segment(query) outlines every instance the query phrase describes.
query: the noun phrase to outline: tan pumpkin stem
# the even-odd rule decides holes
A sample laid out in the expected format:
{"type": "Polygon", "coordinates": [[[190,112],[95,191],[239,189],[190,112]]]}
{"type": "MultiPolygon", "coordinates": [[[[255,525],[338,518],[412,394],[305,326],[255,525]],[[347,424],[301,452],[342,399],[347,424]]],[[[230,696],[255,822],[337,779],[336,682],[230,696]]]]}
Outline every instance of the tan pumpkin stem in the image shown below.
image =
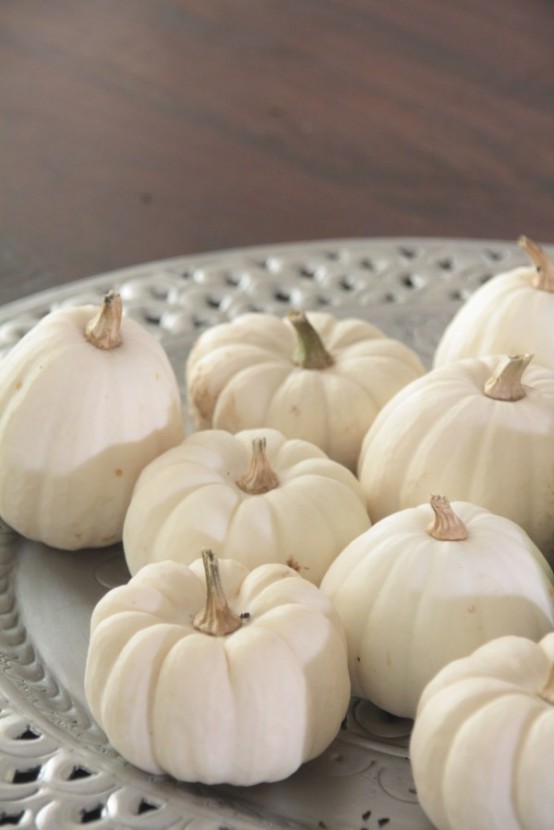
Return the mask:
{"type": "Polygon", "coordinates": [[[320,337],[303,312],[298,310],[290,310],[287,317],[295,329],[296,337],[296,344],[294,353],[292,357],[293,363],[306,369],[320,370],[333,365],[334,361],[332,357],[326,350],[320,337]]]}
{"type": "Polygon", "coordinates": [[[468,538],[468,532],[466,527],[462,521],[455,513],[446,497],[439,495],[433,494],[430,499],[430,503],[435,515],[434,521],[427,528],[428,534],[439,541],[460,541],[468,538]]]}
{"type": "Polygon", "coordinates": [[[547,291],[554,292],[554,263],[539,244],[531,240],[525,236],[521,236],[518,241],[520,248],[529,256],[536,268],[536,274],[533,280],[533,286],[538,289],[547,291]]]}
{"type": "Polygon", "coordinates": [[[89,343],[100,349],[110,350],[115,348],[122,344],[121,330],[122,308],[122,302],[119,294],[111,290],[104,297],[102,305],[96,315],[87,325],[85,331],[85,337],[89,343]]]}
{"type": "Polygon", "coordinates": [[[279,481],[277,476],[271,467],[266,455],[266,438],[254,438],[252,442],[252,455],[249,469],[246,474],[236,480],[237,486],[249,495],[258,495],[271,491],[279,486],[279,481]]]}
{"type": "Polygon", "coordinates": [[[214,553],[208,549],[203,549],[202,556],[206,576],[207,596],[205,608],[194,617],[193,624],[196,629],[204,633],[214,636],[223,636],[231,633],[241,627],[242,623],[241,617],[235,614],[229,607],[221,582],[218,561],[214,553]]]}
{"type": "Polygon", "coordinates": [[[485,384],[484,389],[485,395],[495,400],[508,401],[516,401],[525,397],[526,393],[521,381],[524,372],[532,359],[533,355],[527,354],[508,356],[499,363],[493,374],[485,384]]]}
{"type": "Polygon", "coordinates": [[[546,702],[554,706],[554,666],[552,666],[550,671],[549,676],[542,687],[538,693],[541,698],[546,702]]]}

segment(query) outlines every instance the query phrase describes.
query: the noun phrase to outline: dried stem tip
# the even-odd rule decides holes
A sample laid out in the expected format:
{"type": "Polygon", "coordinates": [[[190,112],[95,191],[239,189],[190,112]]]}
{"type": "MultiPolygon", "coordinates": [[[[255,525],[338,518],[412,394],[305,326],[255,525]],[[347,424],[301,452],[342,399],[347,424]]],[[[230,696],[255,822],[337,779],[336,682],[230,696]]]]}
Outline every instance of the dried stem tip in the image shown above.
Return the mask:
{"type": "Polygon", "coordinates": [[[522,381],[523,374],[532,359],[533,355],[527,354],[508,356],[500,361],[492,376],[487,381],[484,386],[484,394],[490,398],[501,401],[516,401],[525,397],[526,393],[522,381]]]}
{"type": "Polygon", "coordinates": [[[266,441],[265,437],[253,438],[252,445],[252,455],[249,469],[243,476],[236,480],[236,484],[241,490],[250,495],[257,495],[265,493],[278,487],[279,481],[277,476],[271,467],[266,455],[266,441]]]}
{"type": "Polygon", "coordinates": [[[533,280],[533,286],[538,289],[547,291],[554,292],[554,263],[548,256],[540,245],[525,236],[521,236],[518,241],[520,248],[529,256],[536,268],[536,274],[533,280]]]}
{"type": "Polygon", "coordinates": [[[295,329],[296,337],[296,347],[292,358],[293,363],[305,369],[321,370],[330,366],[334,363],[332,356],[326,350],[320,337],[303,312],[298,310],[291,310],[288,314],[288,319],[295,329]]]}
{"type": "Polygon", "coordinates": [[[85,331],[85,336],[86,340],[97,348],[105,350],[110,350],[115,348],[122,344],[121,329],[122,307],[121,296],[112,290],[104,296],[102,305],[96,315],[87,325],[85,331]]]}
{"type": "Polygon", "coordinates": [[[208,549],[203,549],[202,556],[206,576],[207,596],[205,608],[194,617],[193,624],[196,629],[204,633],[214,636],[223,636],[231,633],[241,627],[242,623],[240,616],[231,611],[226,599],[221,582],[218,561],[214,553],[208,549]]]}
{"type": "Polygon", "coordinates": [[[468,532],[466,527],[459,517],[455,514],[447,498],[440,495],[433,494],[430,499],[430,503],[435,515],[434,521],[428,526],[427,530],[428,534],[434,538],[441,541],[460,541],[468,538],[468,532]]]}

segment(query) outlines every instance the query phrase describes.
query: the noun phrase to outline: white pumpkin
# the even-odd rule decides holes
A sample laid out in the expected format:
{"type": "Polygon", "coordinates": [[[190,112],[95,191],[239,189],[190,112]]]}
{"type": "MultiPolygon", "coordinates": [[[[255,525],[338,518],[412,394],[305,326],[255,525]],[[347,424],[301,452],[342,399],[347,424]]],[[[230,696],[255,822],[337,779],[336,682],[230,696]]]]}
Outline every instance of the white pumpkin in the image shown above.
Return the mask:
{"type": "Polygon", "coordinates": [[[370,523],[361,489],[353,473],[327,457],[323,451],[309,442],[287,439],[278,430],[262,429],[241,431],[235,435],[221,430],[207,430],[192,434],[180,445],[165,453],[145,468],[136,485],[124,524],[123,539],[125,555],[132,574],[148,563],[170,558],[188,565],[200,549],[207,547],[217,550],[219,556],[237,559],[250,568],[270,561],[288,564],[317,585],[330,563],[349,541],[369,527],[370,523]]]}
{"type": "Polygon", "coordinates": [[[415,353],[399,341],[387,337],[377,327],[357,319],[338,320],[330,313],[292,311],[285,320],[270,314],[244,314],[227,323],[212,327],[200,335],[187,360],[186,373],[189,405],[195,425],[200,429],[211,427],[235,432],[251,428],[268,427],[277,429],[288,437],[311,441],[320,447],[333,459],[354,470],[363,436],[379,410],[401,388],[424,373],[424,367],[415,353]]]}
{"type": "Polygon", "coordinates": [[[337,614],[318,589],[285,565],[264,565],[250,572],[241,564],[231,560],[220,561],[221,577],[213,552],[202,552],[208,581],[208,601],[201,561],[188,566],[169,561],[148,565],[125,586],[114,589],[101,600],[93,612],[84,686],[90,709],[115,748],[130,762],[151,773],[167,772],[179,780],[246,785],[279,780],[291,775],[303,762],[320,754],[337,734],[349,703],[350,691],[344,636],[337,614]]]}
{"type": "Polygon", "coordinates": [[[108,293],[100,311],[92,306],[64,308],[48,314],[9,352],[0,365],[0,517],[25,537],[64,549],[104,546],[120,540],[124,517],[136,479],[144,466],[159,454],[182,441],[184,436],[182,409],[176,377],[161,345],[137,322],[121,316],[121,300],[117,294],[108,293]]]}
{"type": "Polygon", "coordinates": [[[533,266],[520,267],[497,275],[476,290],[463,305],[446,328],[438,344],[434,358],[434,366],[440,366],[466,357],[492,354],[516,354],[524,352],[533,354],[536,361],[554,370],[554,264],[540,246],[523,236],[518,242],[533,261],[533,266]]]}
{"type": "Polygon", "coordinates": [[[427,686],[421,698],[411,739],[410,752],[414,779],[420,803],[437,830],[553,830],[554,790],[552,786],[552,767],[554,763],[554,634],[550,633],[539,644],[525,638],[506,636],[482,646],[471,655],[444,668],[427,686]]]}
{"type": "Polygon", "coordinates": [[[455,493],[458,499],[468,501],[510,518],[524,528],[550,562],[554,562],[554,373],[545,367],[529,363],[529,356],[499,357],[468,358],[433,370],[398,393],[381,412],[364,439],[359,462],[359,478],[367,498],[369,512],[373,522],[399,510],[426,502],[429,492],[455,493]]]}
{"type": "Polygon", "coordinates": [[[351,543],[334,561],[321,583],[321,590],[334,603],[346,630],[353,693],[396,715],[413,718],[422,689],[446,663],[468,654],[484,642],[505,634],[516,634],[538,640],[554,627],[554,575],[540,552],[519,526],[482,508],[465,502],[449,503],[444,497],[433,496],[430,503],[407,509],[383,519],[351,543]]]}

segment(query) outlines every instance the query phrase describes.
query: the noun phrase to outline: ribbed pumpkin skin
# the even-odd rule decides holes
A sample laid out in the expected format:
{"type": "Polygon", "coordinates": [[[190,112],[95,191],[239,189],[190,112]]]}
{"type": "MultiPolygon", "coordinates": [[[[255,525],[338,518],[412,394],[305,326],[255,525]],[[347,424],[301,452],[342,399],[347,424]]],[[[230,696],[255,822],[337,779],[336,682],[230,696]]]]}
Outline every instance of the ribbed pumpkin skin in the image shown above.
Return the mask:
{"type": "Polygon", "coordinates": [[[462,306],[444,331],[434,355],[434,367],[442,366],[467,357],[477,357],[494,354],[512,354],[529,353],[534,355],[535,362],[554,369],[554,292],[534,288],[532,283],[537,271],[531,267],[522,267],[496,276],[475,291],[462,306]]]}
{"type": "Polygon", "coordinates": [[[551,686],[554,667],[554,634],[550,633],[538,644],[524,638],[504,637],[484,645],[468,657],[450,664],[431,681],[423,693],[415,720],[410,747],[412,769],[420,803],[437,830],[551,830],[554,811],[554,792],[551,772],[554,761],[554,706],[543,699],[538,692],[547,684],[551,686]]]}
{"type": "Polygon", "coordinates": [[[188,358],[186,372],[189,405],[194,422],[199,430],[210,427],[236,432],[246,429],[265,427],[277,429],[290,438],[297,438],[315,443],[332,458],[351,469],[355,468],[363,435],[384,404],[401,388],[424,373],[424,367],[415,352],[367,322],[355,319],[338,320],[331,314],[311,311],[307,316],[335,362],[325,369],[304,369],[293,362],[296,340],[293,327],[288,320],[268,314],[245,314],[208,330],[199,337],[188,358]]]}
{"type": "Polygon", "coordinates": [[[402,509],[425,503],[433,492],[448,494],[448,498],[471,502],[511,519],[523,527],[549,561],[554,563],[554,373],[532,361],[522,377],[527,396],[515,402],[493,400],[484,394],[483,387],[502,358],[495,356],[468,359],[433,370],[398,393],[381,412],[364,439],[360,456],[358,474],[373,522],[402,509]]]}
{"type": "Polygon", "coordinates": [[[0,362],[0,516],[23,536],[58,548],[71,550],[109,545],[121,539],[124,516],[139,472],[155,457],[184,439],[182,407],[176,378],[161,345],[134,320],[122,318],[122,345],[108,352],[92,345],[84,338],[85,327],[98,310],[91,305],[57,310],[43,319],[0,362]]]}
{"type": "Polygon", "coordinates": [[[332,563],[320,586],[323,593],[332,601],[346,630],[353,693],[370,700],[384,710],[403,717],[414,717],[420,695],[431,678],[450,661],[469,654],[484,642],[506,634],[515,634],[538,640],[554,628],[554,575],[542,555],[524,532],[514,523],[469,503],[453,502],[452,507],[467,529],[467,540],[445,541],[432,538],[426,530],[434,517],[429,503],[403,510],[382,520],[352,542],[332,563]]]}
{"type": "Polygon", "coordinates": [[[238,559],[249,568],[271,562],[291,565],[304,577],[317,585],[331,562],[351,539],[370,526],[362,490],[354,474],[328,456],[311,442],[289,439],[274,429],[243,430],[235,436],[223,430],[205,430],[192,434],[179,446],[162,455],[145,469],[137,482],[125,521],[123,543],[128,566],[132,574],[148,563],[170,558],[190,565],[204,546],[213,549],[220,558],[238,559]],[[267,458],[278,479],[279,485],[269,492],[253,495],[241,490],[236,481],[249,469],[253,440],[263,438],[267,443],[267,458]]]}
{"type": "Polygon", "coordinates": [[[266,565],[251,571],[233,560],[220,560],[221,579],[229,604],[236,614],[247,614],[240,629],[222,637],[197,632],[191,621],[204,604],[206,591],[200,562],[188,566],[168,561],[146,566],[125,586],[112,590],[100,601],[93,614],[84,690],[92,713],[116,749],[133,764],[152,773],[167,772],[179,780],[244,785],[279,780],[292,774],[303,762],[321,753],[337,734],[351,697],[344,636],[336,611],[318,589],[285,565],[266,565]]]}

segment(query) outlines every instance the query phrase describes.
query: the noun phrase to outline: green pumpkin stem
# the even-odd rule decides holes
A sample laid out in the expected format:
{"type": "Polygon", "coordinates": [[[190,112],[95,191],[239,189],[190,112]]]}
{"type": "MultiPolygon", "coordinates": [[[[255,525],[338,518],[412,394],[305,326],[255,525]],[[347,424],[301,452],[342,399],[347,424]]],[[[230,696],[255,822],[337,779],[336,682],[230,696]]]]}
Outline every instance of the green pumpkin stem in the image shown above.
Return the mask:
{"type": "Polygon", "coordinates": [[[279,481],[277,476],[271,467],[267,458],[266,451],[266,441],[265,437],[253,438],[252,445],[252,453],[249,470],[243,476],[236,480],[237,485],[241,490],[250,495],[258,495],[271,491],[279,486],[279,481]]]}
{"type": "Polygon", "coordinates": [[[533,280],[533,286],[538,289],[547,291],[554,292],[554,263],[539,244],[531,240],[525,236],[521,236],[518,241],[520,248],[529,256],[536,268],[536,274],[533,280]]]}
{"type": "Polygon", "coordinates": [[[500,361],[493,374],[484,385],[484,394],[490,398],[501,401],[516,401],[525,397],[526,393],[522,381],[523,374],[532,359],[533,355],[526,354],[507,356],[507,357],[500,361]]]}
{"type": "Polygon", "coordinates": [[[430,503],[435,515],[434,520],[427,528],[427,533],[435,539],[441,541],[461,541],[468,538],[468,532],[466,527],[462,521],[455,513],[446,497],[437,494],[433,494],[430,499],[430,503]]]}
{"type": "Polygon", "coordinates": [[[208,549],[203,549],[202,556],[206,576],[207,596],[205,608],[194,617],[193,624],[198,631],[214,636],[224,636],[231,633],[241,627],[242,619],[230,609],[221,582],[218,561],[214,553],[208,549]]]}
{"type": "Polygon", "coordinates": [[[294,327],[296,335],[295,351],[292,357],[293,363],[305,369],[320,370],[331,366],[334,362],[332,357],[326,350],[320,337],[303,312],[298,310],[291,310],[288,314],[288,319],[294,327]]]}
{"type": "Polygon", "coordinates": [[[104,296],[102,305],[96,315],[87,325],[85,331],[85,337],[88,342],[97,348],[104,350],[111,350],[121,345],[122,341],[121,333],[122,303],[120,295],[112,290],[111,290],[104,296]]]}

